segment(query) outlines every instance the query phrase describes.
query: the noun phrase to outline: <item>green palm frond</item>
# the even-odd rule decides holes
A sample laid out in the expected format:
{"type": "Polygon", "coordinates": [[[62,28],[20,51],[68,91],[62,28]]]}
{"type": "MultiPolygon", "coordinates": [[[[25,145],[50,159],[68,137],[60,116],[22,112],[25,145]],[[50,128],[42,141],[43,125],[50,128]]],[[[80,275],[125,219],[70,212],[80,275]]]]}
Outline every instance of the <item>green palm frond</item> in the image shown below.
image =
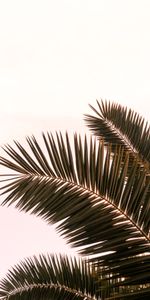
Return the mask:
{"type": "Polygon", "coordinates": [[[65,256],[47,255],[48,256],[40,255],[39,257],[29,258],[17,265],[11,270],[8,272],[7,277],[0,282],[0,296],[4,300],[12,300],[41,299],[47,300],[51,299],[55,300],[59,299],[63,300],[81,300],[85,299],[89,300],[100,299],[100,293],[98,290],[98,283],[95,282],[96,275],[94,275],[92,270],[89,265],[85,261],[65,256]]]}
{"type": "Polygon", "coordinates": [[[112,157],[110,145],[104,152],[104,144],[92,140],[88,143],[86,136],[83,144],[80,137],[74,136],[74,147],[70,145],[69,139],[67,133],[65,140],[61,134],[56,136],[57,142],[51,134],[46,135],[42,134],[47,152],[45,155],[35,137],[27,138],[28,144],[33,152],[29,155],[21,145],[16,142],[18,151],[7,145],[5,150],[11,158],[10,160],[1,157],[1,164],[17,172],[15,176],[2,187],[4,193],[8,194],[3,204],[8,204],[15,203],[20,210],[29,211],[34,214],[39,215],[49,222],[62,222],[57,227],[60,232],[73,246],[80,247],[80,253],[90,256],[95,255],[99,256],[93,260],[100,266],[105,266],[105,274],[110,274],[111,278],[120,278],[124,277],[124,281],[118,284],[125,285],[129,285],[142,284],[150,282],[150,275],[149,271],[150,263],[150,242],[149,238],[150,218],[150,179],[146,172],[140,168],[136,159],[129,167],[129,160],[130,154],[120,147],[117,146],[112,157]]]}
{"type": "Polygon", "coordinates": [[[93,106],[89,105],[96,114],[96,116],[90,115],[85,115],[85,120],[88,126],[97,137],[104,140],[105,144],[111,143],[113,145],[117,144],[122,145],[129,151],[135,155],[135,156],[139,154],[140,158],[148,169],[150,169],[150,128],[147,122],[145,124],[145,120],[135,112],[130,109],[128,110],[127,108],[115,103],[111,103],[108,101],[101,101],[100,104],[97,100],[98,107],[98,111],[93,106]]]}

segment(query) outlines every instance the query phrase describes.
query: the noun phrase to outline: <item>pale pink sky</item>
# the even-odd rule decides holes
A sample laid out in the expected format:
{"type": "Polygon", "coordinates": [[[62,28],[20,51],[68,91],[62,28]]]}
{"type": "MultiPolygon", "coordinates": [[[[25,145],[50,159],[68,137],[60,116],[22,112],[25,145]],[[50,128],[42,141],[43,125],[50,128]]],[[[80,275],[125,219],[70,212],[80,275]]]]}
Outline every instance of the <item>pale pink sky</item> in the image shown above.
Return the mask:
{"type": "MultiPolygon", "coordinates": [[[[72,134],[75,130],[83,132],[83,113],[89,112],[88,103],[95,105],[95,99],[106,98],[128,106],[136,110],[149,120],[150,116],[150,20],[149,16],[150,6],[149,0],[128,0],[124,1],[116,0],[71,0],[57,0],[53,1],[31,0],[22,1],[18,0],[6,0],[0,2],[0,128],[0,146],[16,138],[24,144],[24,137],[33,133],[38,137],[42,130],[67,130],[72,134]]],[[[0,278],[5,274],[8,268],[25,257],[43,252],[69,251],[65,243],[57,238],[53,229],[42,221],[32,216],[21,214],[11,208],[0,207],[0,236],[1,240],[0,255],[0,278]]]]}

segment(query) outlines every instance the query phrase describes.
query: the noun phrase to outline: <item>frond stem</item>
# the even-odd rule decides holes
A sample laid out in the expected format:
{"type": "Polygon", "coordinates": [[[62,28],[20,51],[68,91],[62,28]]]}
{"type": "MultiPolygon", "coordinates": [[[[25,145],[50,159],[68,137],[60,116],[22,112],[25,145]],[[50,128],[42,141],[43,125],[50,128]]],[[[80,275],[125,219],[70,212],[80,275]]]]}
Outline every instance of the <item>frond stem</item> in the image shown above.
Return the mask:
{"type": "MultiPolygon", "coordinates": [[[[97,193],[87,187],[86,188],[81,185],[78,183],[74,183],[73,181],[65,180],[64,178],[51,176],[50,178],[53,179],[61,181],[60,180],[64,183],[68,183],[73,185],[71,186],[76,186],[84,191],[88,191],[91,195],[94,195],[101,200],[105,201],[114,208],[122,215],[132,223],[133,227],[135,227],[139,232],[140,230],[141,235],[144,236],[147,241],[150,242],[150,238],[144,232],[129,216],[116,205],[107,198],[106,197],[102,197],[97,193]]],[[[47,178],[49,178],[49,176],[45,175],[36,175],[36,177],[47,178]]],[[[36,174],[32,174],[33,178],[35,175],[36,174]]],[[[29,175],[26,177],[30,177],[29,175]]]]}
{"type": "MultiPolygon", "coordinates": [[[[82,293],[82,292],[75,289],[73,289],[64,285],[62,285],[58,283],[57,284],[51,283],[46,283],[48,284],[41,283],[43,284],[38,284],[24,285],[23,287],[17,288],[14,290],[8,293],[7,298],[8,299],[13,295],[24,292],[24,291],[28,291],[34,288],[54,288],[55,290],[59,289],[60,290],[62,289],[66,291],[67,292],[78,295],[78,296],[82,297],[83,300],[95,300],[95,298],[88,296],[87,295],[82,293]]],[[[5,296],[1,299],[6,299],[5,296]]]]}

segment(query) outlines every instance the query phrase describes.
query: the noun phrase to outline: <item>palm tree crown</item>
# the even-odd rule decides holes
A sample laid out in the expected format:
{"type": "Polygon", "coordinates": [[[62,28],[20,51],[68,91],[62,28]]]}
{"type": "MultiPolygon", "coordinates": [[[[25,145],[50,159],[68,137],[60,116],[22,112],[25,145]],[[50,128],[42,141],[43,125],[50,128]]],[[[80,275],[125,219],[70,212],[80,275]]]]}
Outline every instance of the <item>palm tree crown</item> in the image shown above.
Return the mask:
{"type": "Polygon", "coordinates": [[[14,171],[12,175],[8,175],[8,182],[4,181],[2,188],[2,194],[7,194],[2,205],[15,203],[17,209],[34,214],[43,218],[49,223],[57,223],[57,229],[71,245],[77,248],[82,260],[52,256],[28,259],[9,272],[7,278],[1,281],[1,290],[0,295],[5,299],[46,299],[131,299],[131,294],[134,299],[149,299],[150,287],[150,150],[150,128],[143,118],[136,113],[115,103],[101,101],[98,105],[99,111],[92,107],[97,116],[85,115],[85,121],[96,137],[89,138],[85,135],[83,141],[80,135],[75,134],[73,138],[73,145],[70,141],[68,134],[64,136],[60,133],[55,135],[48,133],[42,135],[45,149],[41,147],[35,136],[26,139],[30,152],[26,150],[19,142],[15,142],[15,147],[7,145],[3,148],[9,157],[0,157],[0,164],[14,171]]]}

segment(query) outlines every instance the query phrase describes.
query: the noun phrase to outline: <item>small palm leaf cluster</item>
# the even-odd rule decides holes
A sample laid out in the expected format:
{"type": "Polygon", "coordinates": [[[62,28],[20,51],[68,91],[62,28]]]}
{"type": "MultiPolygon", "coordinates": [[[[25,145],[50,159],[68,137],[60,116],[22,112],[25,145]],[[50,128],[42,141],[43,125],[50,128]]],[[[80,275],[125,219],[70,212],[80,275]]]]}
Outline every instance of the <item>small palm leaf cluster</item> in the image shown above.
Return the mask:
{"type": "Polygon", "coordinates": [[[43,142],[42,147],[34,136],[27,138],[28,151],[17,141],[14,147],[7,145],[3,148],[9,157],[0,157],[0,165],[13,170],[13,175],[8,174],[8,179],[3,181],[1,194],[6,196],[2,204],[14,204],[18,209],[39,216],[49,223],[56,223],[58,231],[72,247],[76,247],[81,259],[58,256],[43,256],[27,259],[16,266],[8,273],[7,278],[2,280],[0,286],[0,295],[4,300],[45,299],[57,299],[68,300],[85,299],[89,300],[110,299],[149,299],[150,291],[150,150],[150,128],[143,118],[136,113],[115,103],[101,101],[98,105],[98,110],[92,107],[97,116],[86,115],[85,119],[87,124],[96,137],[91,136],[90,138],[86,136],[82,139],[80,135],[75,134],[71,143],[68,134],[64,136],[60,133],[55,135],[42,133],[43,142]]]}
{"type": "Polygon", "coordinates": [[[54,299],[70,299],[79,300],[88,299],[90,300],[95,299],[93,295],[99,296],[98,285],[94,280],[95,279],[94,275],[91,270],[84,261],[78,261],[74,258],[69,258],[65,256],[53,256],[55,255],[48,256],[40,255],[38,259],[35,257],[31,259],[27,259],[18,266],[14,267],[13,271],[9,273],[8,278],[3,280],[1,283],[1,287],[3,290],[1,293],[2,297],[4,294],[4,299],[47,299],[45,300],[54,299]]]}

